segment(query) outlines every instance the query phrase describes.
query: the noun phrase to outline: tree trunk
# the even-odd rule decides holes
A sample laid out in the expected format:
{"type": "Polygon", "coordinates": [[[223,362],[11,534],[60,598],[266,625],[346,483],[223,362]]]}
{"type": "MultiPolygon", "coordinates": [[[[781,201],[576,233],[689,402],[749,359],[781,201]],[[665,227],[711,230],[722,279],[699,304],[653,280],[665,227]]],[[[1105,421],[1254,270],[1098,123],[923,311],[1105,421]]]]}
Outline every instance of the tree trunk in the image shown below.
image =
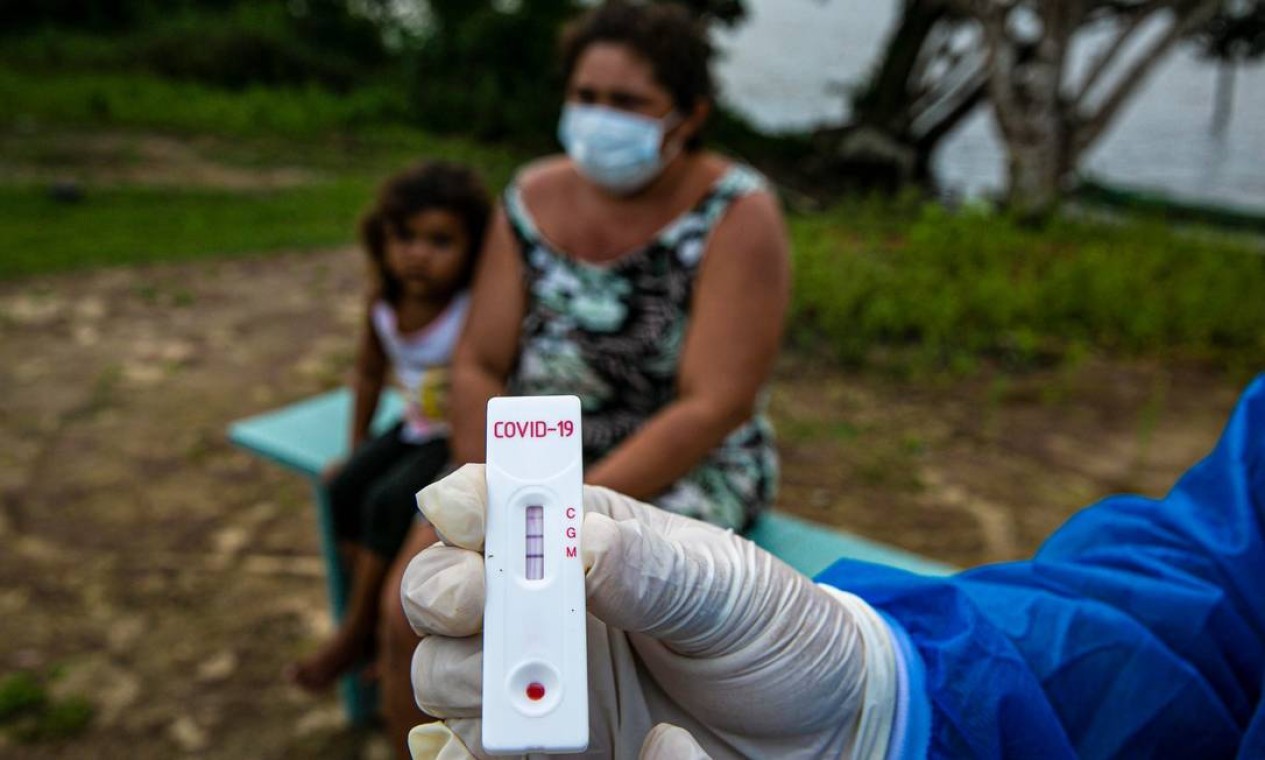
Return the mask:
{"type": "Polygon", "coordinates": [[[1008,202],[1016,212],[1027,218],[1044,216],[1054,209],[1073,175],[1081,157],[1092,147],[1157,65],[1181,39],[1215,12],[1219,0],[1151,0],[1147,2],[1111,3],[1106,0],[957,0],[961,9],[976,18],[984,29],[989,71],[989,94],[1009,158],[1008,202]],[[1096,15],[1119,21],[1119,31],[1094,61],[1079,87],[1070,87],[1067,56],[1076,32],[1096,15]],[[1138,40],[1145,22],[1161,13],[1172,16],[1167,30],[1158,36],[1152,34],[1109,85],[1104,85],[1106,74],[1138,40]],[[1026,61],[1018,53],[1026,45],[1032,46],[1032,57],[1026,61]],[[1095,97],[1098,89],[1105,91],[1101,98],[1095,97]]]}
{"type": "MultiPolygon", "coordinates": [[[[1050,134],[1019,142],[1012,142],[1008,145],[1009,163],[1009,184],[1008,207],[1022,219],[1037,220],[1045,217],[1055,210],[1065,190],[1070,166],[1074,164],[1065,149],[1068,143],[1065,137],[1050,134]]],[[[1067,131],[1057,129],[1057,125],[1051,124],[1049,129],[1042,132],[1067,131]]]]}
{"type": "Polygon", "coordinates": [[[1231,59],[1221,61],[1218,66],[1215,102],[1211,128],[1212,133],[1218,137],[1223,137],[1229,125],[1233,109],[1233,105],[1237,62],[1231,59]]]}
{"type": "Polygon", "coordinates": [[[991,92],[1008,155],[1008,206],[1023,219],[1037,219],[1054,211],[1065,188],[1065,182],[1076,162],[1073,147],[1074,111],[1062,96],[1068,48],[1083,9],[1075,2],[1060,2],[1041,5],[1042,32],[1025,58],[1017,53],[1018,43],[1010,38],[1006,30],[1008,21],[1004,12],[988,20],[990,44],[998,46],[992,60],[991,92]]]}

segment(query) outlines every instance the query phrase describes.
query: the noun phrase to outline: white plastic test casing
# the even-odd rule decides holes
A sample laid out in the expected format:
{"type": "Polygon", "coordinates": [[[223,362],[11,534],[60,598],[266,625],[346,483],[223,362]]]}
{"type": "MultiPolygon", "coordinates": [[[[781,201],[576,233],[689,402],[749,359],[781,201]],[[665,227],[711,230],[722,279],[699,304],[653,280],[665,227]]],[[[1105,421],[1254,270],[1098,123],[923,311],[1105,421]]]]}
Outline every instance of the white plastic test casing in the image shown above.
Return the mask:
{"type": "Polygon", "coordinates": [[[484,750],[493,754],[584,751],[589,739],[585,589],[580,549],[582,514],[582,463],[580,402],[575,396],[493,397],[487,408],[487,467],[488,509],[485,538],[486,599],[484,616],[482,738],[484,750]]]}

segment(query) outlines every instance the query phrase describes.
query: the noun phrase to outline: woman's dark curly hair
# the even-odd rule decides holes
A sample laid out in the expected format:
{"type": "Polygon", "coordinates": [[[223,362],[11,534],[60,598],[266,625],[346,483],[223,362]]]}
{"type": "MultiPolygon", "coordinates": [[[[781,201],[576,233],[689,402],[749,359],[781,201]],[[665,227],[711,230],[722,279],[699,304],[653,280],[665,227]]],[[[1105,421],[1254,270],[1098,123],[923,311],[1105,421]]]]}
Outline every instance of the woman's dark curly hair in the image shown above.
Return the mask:
{"type": "Polygon", "coordinates": [[[372,276],[375,280],[377,295],[392,303],[397,301],[402,291],[400,284],[390,273],[386,264],[387,235],[403,236],[408,220],[419,212],[435,209],[450,211],[462,221],[470,246],[458,286],[465,289],[471,281],[490,213],[489,197],[479,177],[472,169],[456,163],[443,161],[426,161],[413,166],[389,178],[381,185],[375,202],[362,217],[359,224],[359,238],[370,260],[372,276]]]}
{"type": "MultiPolygon", "coordinates": [[[[611,0],[585,13],[564,28],[560,41],[563,81],[569,82],[580,57],[587,48],[596,43],[612,43],[626,45],[650,64],[657,82],[671,94],[676,109],[687,117],[701,100],[714,100],[715,88],[710,69],[710,62],[713,51],[702,26],[681,6],[670,4],[634,4],[620,0],[611,0]]],[[[702,147],[701,135],[696,133],[685,145],[686,150],[692,151],[702,147]]]]}

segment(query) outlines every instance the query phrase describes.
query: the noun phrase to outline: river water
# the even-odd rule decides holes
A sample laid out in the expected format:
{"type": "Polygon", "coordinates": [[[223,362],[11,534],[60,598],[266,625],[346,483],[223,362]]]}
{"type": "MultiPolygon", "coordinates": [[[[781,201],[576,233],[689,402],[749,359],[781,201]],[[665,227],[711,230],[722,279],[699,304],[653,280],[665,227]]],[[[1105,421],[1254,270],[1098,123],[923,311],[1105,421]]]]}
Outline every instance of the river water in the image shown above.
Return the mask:
{"type": "MultiPolygon", "coordinates": [[[[1217,67],[1198,58],[1189,46],[1180,47],[1157,68],[1082,164],[1082,172],[1115,185],[1157,191],[1177,198],[1265,213],[1265,64],[1239,68],[1235,82],[1233,115],[1227,129],[1218,137],[1211,130],[1217,67]]],[[[746,0],[749,17],[737,30],[720,32],[716,39],[723,55],[717,70],[725,100],[765,130],[782,131],[842,122],[848,115],[846,87],[863,79],[875,62],[894,21],[899,0],[746,0]]],[[[937,174],[948,191],[973,197],[998,192],[1003,184],[1004,156],[992,124],[991,113],[982,107],[942,144],[934,161],[937,174]]]]}

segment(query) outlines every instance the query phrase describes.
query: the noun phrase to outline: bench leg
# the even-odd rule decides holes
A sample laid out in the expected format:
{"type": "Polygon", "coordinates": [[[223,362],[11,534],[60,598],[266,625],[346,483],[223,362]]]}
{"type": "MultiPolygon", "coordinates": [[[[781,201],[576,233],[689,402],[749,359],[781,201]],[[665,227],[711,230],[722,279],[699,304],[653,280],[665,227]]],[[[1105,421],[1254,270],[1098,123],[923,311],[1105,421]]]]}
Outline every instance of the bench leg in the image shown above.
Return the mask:
{"type": "MultiPolygon", "coordinates": [[[[321,480],[312,479],[314,502],[317,508],[321,545],[326,571],[327,587],[333,619],[336,626],[345,615],[348,590],[348,578],[339,556],[328,493],[321,480]]],[[[339,690],[342,702],[350,723],[356,726],[365,726],[371,723],[377,711],[377,688],[372,684],[366,684],[355,671],[340,679],[339,690]]]]}

